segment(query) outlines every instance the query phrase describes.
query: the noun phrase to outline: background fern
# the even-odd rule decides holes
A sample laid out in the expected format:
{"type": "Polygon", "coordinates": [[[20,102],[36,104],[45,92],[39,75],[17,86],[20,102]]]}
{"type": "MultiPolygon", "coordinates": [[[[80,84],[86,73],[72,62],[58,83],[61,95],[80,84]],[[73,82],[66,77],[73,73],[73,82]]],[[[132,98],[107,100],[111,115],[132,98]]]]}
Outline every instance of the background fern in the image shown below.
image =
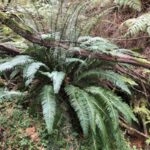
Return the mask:
{"type": "Polygon", "coordinates": [[[149,24],[150,17],[150,13],[145,13],[147,14],[144,14],[140,16],[137,18],[133,18],[126,21],[121,25],[126,26],[128,27],[127,34],[126,32],[125,36],[136,36],[141,32],[149,33],[147,34],[150,35],[150,22],[149,24]]]}
{"type": "Polygon", "coordinates": [[[121,6],[129,6],[129,7],[134,9],[138,11],[141,11],[142,3],[141,5],[141,0],[115,0],[115,3],[119,4],[121,6]]]}

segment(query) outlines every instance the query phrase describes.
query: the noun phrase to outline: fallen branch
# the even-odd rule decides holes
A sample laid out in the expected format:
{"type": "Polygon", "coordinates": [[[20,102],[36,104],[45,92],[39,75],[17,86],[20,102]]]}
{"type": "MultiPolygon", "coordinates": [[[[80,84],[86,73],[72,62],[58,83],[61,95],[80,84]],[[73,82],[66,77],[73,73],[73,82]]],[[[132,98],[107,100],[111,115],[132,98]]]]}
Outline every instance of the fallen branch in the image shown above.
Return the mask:
{"type": "Polygon", "coordinates": [[[106,61],[116,62],[123,63],[131,64],[132,65],[146,68],[150,69],[150,62],[147,61],[147,62],[142,61],[144,62],[141,61],[143,60],[138,60],[135,58],[131,56],[127,55],[123,54],[125,55],[119,56],[115,56],[107,55],[99,53],[95,53],[87,51],[82,49],[83,50],[77,51],[71,51],[70,53],[81,56],[92,58],[100,59],[106,61]]]}
{"type": "Polygon", "coordinates": [[[5,12],[0,12],[0,22],[5,25],[11,29],[16,33],[27,40],[31,42],[39,45],[42,46],[49,48],[56,47],[60,47],[73,54],[79,56],[93,58],[100,59],[106,61],[110,61],[114,62],[125,63],[129,64],[146,68],[150,69],[150,63],[149,61],[145,61],[145,59],[141,60],[142,59],[137,59],[131,56],[127,55],[117,56],[113,56],[99,53],[95,53],[88,51],[84,49],[82,49],[79,51],[75,51],[72,47],[72,50],[69,45],[64,44],[64,42],[58,41],[49,41],[41,39],[40,34],[36,33],[33,33],[30,28],[18,23],[14,20],[9,17],[10,16],[4,13],[5,12]]]}
{"type": "Polygon", "coordinates": [[[129,126],[121,121],[119,122],[120,124],[120,126],[128,130],[129,132],[129,134],[136,135],[140,136],[147,139],[150,138],[149,136],[137,130],[136,129],[129,126]]]}
{"type": "Polygon", "coordinates": [[[0,51],[3,51],[7,54],[16,55],[20,54],[21,51],[19,49],[12,47],[6,46],[8,45],[0,44],[0,51]]]}

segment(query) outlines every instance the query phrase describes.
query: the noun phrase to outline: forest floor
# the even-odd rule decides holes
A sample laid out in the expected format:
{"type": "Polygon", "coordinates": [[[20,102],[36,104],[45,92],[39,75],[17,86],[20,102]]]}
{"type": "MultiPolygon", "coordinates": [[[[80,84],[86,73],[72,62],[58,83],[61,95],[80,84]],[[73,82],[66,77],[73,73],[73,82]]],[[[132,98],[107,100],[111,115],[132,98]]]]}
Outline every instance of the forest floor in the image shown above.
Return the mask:
{"type": "Polygon", "coordinates": [[[47,132],[44,121],[41,116],[36,115],[38,114],[31,113],[31,110],[22,108],[22,106],[17,104],[18,103],[10,102],[6,102],[0,105],[0,150],[90,150],[88,147],[88,141],[84,141],[82,137],[80,137],[74,130],[73,133],[70,124],[66,124],[63,128],[61,124],[60,126],[62,128],[56,129],[58,130],[55,129],[51,136],[47,132]]]}
{"type": "MultiPolygon", "coordinates": [[[[48,134],[45,125],[44,121],[41,116],[38,115],[33,113],[30,109],[25,109],[20,105],[16,102],[17,103],[11,102],[6,102],[1,105],[0,106],[0,150],[91,150],[90,148],[90,144],[87,138],[85,141],[82,136],[72,129],[71,124],[65,124],[66,122],[64,121],[64,126],[60,125],[60,128],[54,130],[53,134],[51,135],[48,134]]],[[[132,150],[150,150],[148,149],[142,148],[144,144],[145,141],[141,138],[134,137],[129,136],[126,136],[127,140],[131,142],[131,144],[132,150]]],[[[124,133],[126,132],[125,130],[124,133]]]]}

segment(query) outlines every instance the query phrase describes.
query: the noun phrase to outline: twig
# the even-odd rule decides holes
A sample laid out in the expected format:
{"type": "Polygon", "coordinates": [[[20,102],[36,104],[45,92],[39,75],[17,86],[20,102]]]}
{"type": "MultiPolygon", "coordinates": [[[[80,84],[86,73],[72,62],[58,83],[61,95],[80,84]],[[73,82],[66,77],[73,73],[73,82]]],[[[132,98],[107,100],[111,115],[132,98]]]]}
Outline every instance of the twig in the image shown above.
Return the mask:
{"type": "Polygon", "coordinates": [[[125,128],[131,133],[136,135],[141,136],[147,139],[148,138],[150,138],[149,136],[137,130],[136,129],[129,126],[121,121],[119,122],[121,127],[125,128]]]}

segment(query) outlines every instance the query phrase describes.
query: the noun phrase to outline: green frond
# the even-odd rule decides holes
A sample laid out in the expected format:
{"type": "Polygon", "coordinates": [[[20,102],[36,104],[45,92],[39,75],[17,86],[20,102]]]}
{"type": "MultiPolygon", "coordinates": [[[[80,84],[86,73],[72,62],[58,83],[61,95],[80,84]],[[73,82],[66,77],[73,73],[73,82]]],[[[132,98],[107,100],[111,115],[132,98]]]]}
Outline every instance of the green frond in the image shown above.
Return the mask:
{"type": "Polygon", "coordinates": [[[101,115],[102,114],[97,112],[96,117],[95,116],[96,120],[95,121],[98,128],[100,132],[99,132],[101,140],[102,140],[103,146],[105,150],[110,150],[110,146],[109,143],[110,145],[109,137],[109,133],[107,131],[107,127],[104,122],[104,117],[101,115]]]}
{"type": "MultiPolygon", "coordinates": [[[[139,11],[141,11],[142,5],[141,0],[113,0],[114,3],[120,5],[118,6],[123,6],[124,7],[128,6],[133,9],[139,11]]],[[[105,7],[111,3],[112,3],[112,0],[104,0],[106,1],[100,0],[90,0],[96,4],[98,4],[102,7],[105,7]]]]}
{"type": "Polygon", "coordinates": [[[119,97],[109,90],[105,89],[101,87],[97,87],[91,86],[93,87],[89,87],[85,89],[87,91],[93,94],[98,95],[102,98],[102,100],[106,101],[106,102],[108,101],[109,103],[108,104],[113,106],[114,108],[115,109],[119,111],[130,124],[132,121],[133,120],[137,122],[137,120],[134,115],[132,111],[128,105],[126,103],[122,102],[122,101],[121,97],[119,97]]]}
{"type": "Polygon", "coordinates": [[[126,26],[128,27],[127,34],[126,32],[125,36],[132,36],[137,35],[141,32],[145,32],[149,34],[147,35],[150,35],[150,21],[149,23],[150,17],[150,13],[145,13],[147,14],[144,14],[140,16],[137,18],[135,18],[129,19],[122,24],[122,26],[126,26]]]}
{"type": "Polygon", "coordinates": [[[82,64],[86,65],[86,62],[84,60],[77,58],[66,58],[66,63],[70,63],[68,64],[78,62],[82,64]]]}
{"type": "Polygon", "coordinates": [[[89,94],[85,91],[77,87],[70,85],[65,88],[67,94],[69,95],[70,101],[71,104],[76,111],[78,115],[79,121],[80,119],[81,126],[83,130],[84,134],[85,128],[85,121],[87,122],[87,123],[94,135],[97,135],[97,130],[96,132],[97,127],[97,125],[100,131],[101,139],[104,147],[107,147],[108,135],[104,121],[104,116],[107,117],[107,114],[105,114],[105,110],[103,110],[102,106],[98,104],[96,99],[91,95],[89,94]],[[86,115],[86,117],[88,117],[84,122],[82,117],[86,115]]]}
{"type": "Polygon", "coordinates": [[[119,88],[123,91],[129,94],[131,94],[129,87],[130,86],[136,85],[136,84],[133,80],[123,76],[119,74],[109,70],[102,70],[98,69],[100,70],[92,70],[82,73],[77,77],[77,81],[79,81],[86,78],[95,77],[105,80],[107,80],[114,84],[115,86],[119,88]]]}
{"type": "Polygon", "coordinates": [[[53,129],[53,127],[56,111],[56,103],[55,96],[52,86],[48,85],[45,85],[42,90],[40,94],[41,102],[42,100],[42,105],[43,113],[47,128],[48,132],[51,133],[53,129]]]}
{"type": "Polygon", "coordinates": [[[80,124],[82,128],[84,135],[87,136],[89,132],[89,113],[87,109],[87,104],[85,98],[80,91],[80,89],[74,86],[70,85],[69,85],[65,87],[65,90],[68,96],[69,96],[69,100],[71,105],[74,109],[75,110],[80,121],[80,124]]]}
{"type": "Polygon", "coordinates": [[[79,41],[80,45],[79,44],[80,48],[83,48],[87,50],[95,52],[99,52],[103,53],[110,54],[112,50],[118,49],[118,46],[117,46],[109,41],[109,40],[106,39],[101,37],[96,37],[86,36],[82,36],[84,37],[81,37],[78,39],[78,43],[79,41]]]}
{"type": "Polygon", "coordinates": [[[60,40],[60,33],[58,32],[54,33],[46,34],[41,34],[41,38],[44,40],[60,40]]]}
{"type": "Polygon", "coordinates": [[[141,1],[142,0],[114,0],[115,3],[120,5],[121,6],[125,6],[123,7],[128,6],[129,6],[129,7],[134,9],[138,11],[141,11],[142,6],[141,1]]]}
{"type": "Polygon", "coordinates": [[[65,73],[63,72],[53,71],[51,74],[52,77],[51,78],[53,82],[54,92],[57,94],[59,91],[61,87],[63,81],[65,77],[65,73]]]}
{"type": "Polygon", "coordinates": [[[24,65],[29,63],[33,62],[33,61],[30,56],[24,55],[19,55],[21,56],[16,56],[16,57],[11,59],[11,60],[4,63],[0,64],[0,72],[1,72],[5,71],[10,70],[15,67],[18,66],[24,65]]]}
{"type": "Polygon", "coordinates": [[[90,93],[99,95],[100,96],[99,101],[100,101],[104,104],[105,104],[106,109],[109,113],[110,116],[113,121],[114,119],[114,128],[117,129],[118,127],[118,115],[116,110],[111,101],[109,97],[106,97],[108,96],[104,93],[106,92],[104,89],[96,87],[88,87],[90,88],[86,88],[85,90],[90,93]]]}
{"type": "Polygon", "coordinates": [[[53,82],[54,93],[57,94],[58,93],[60,89],[62,84],[65,77],[65,73],[63,72],[54,71],[50,73],[51,72],[42,72],[40,71],[41,74],[46,76],[52,80],[53,82]]]}
{"type": "MultiPolygon", "coordinates": [[[[87,120],[89,120],[89,124],[90,130],[94,133],[92,134],[97,135],[97,130],[96,132],[97,126],[100,130],[100,133],[102,142],[104,147],[106,146],[108,135],[104,121],[105,119],[104,120],[105,116],[107,119],[107,114],[105,114],[105,110],[103,109],[101,105],[98,104],[96,98],[91,95],[84,90],[81,89],[77,87],[70,85],[65,88],[67,88],[67,92],[66,90],[67,93],[69,88],[69,92],[70,98],[74,101],[73,103],[75,104],[71,104],[75,107],[75,110],[79,110],[78,107],[78,106],[74,100],[72,99],[76,99],[80,104],[78,104],[82,107],[79,109],[85,110],[88,116],[87,120]],[[70,93],[71,91],[71,95],[70,93]]],[[[79,120],[82,120],[82,118],[79,118],[79,120]]]]}
{"type": "Polygon", "coordinates": [[[24,97],[25,95],[25,94],[19,91],[9,91],[2,88],[0,88],[0,102],[2,102],[6,100],[7,101],[8,100],[12,100],[17,97],[24,97]]]}
{"type": "Polygon", "coordinates": [[[43,67],[47,69],[49,68],[44,64],[40,62],[34,62],[30,64],[25,66],[24,70],[23,71],[23,78],[26,80],[25,85],[28,86],[33,80],[35,76],[35,75],[40,68],[41,67],[43,67]]]}

